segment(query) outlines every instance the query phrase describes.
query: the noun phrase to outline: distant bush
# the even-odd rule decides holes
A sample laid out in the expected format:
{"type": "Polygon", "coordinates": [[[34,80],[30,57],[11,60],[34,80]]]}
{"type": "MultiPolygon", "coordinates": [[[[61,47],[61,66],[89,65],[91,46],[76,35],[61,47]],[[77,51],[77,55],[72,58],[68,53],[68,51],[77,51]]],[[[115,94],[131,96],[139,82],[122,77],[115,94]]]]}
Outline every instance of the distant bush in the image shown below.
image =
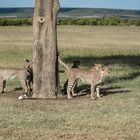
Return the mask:
{"type": "Polygon", "coordinates": [[[32,18],[0,18],[0,26],[17,26],[28,25],[32,25],[32,18]]]}
{"type": "MultiPolygon", "coordinates": [[[[82,25],[99,26],[132,26],[132,25],[136,26],[140,26],[140,19],[126,19],[114,17],[103,17],[101,18],[58,18],[57,24],[60,25],[82,25]]],[[[33,24],[32,22],[32,18],[0,18],[0,26],[22,26],[24,25],[29,26],[33,24]]]]}
{"type": "Polygon", "coordinates": [[[135,25],[138,26],[140,26],[140,20],[136,20],[138,21],[135,21],[135,25]]]}
{"type": "Polygon", "coordinates": [[[101,26],[105,25],[106,26],[132,26],[130,25],[140,26],[140,20],[136,19],[135,20],[133,19],[126,19],[114,17],[107,17],[105,18],[59,18],[58,21],[58,25],[86,25],[101,26]]]}

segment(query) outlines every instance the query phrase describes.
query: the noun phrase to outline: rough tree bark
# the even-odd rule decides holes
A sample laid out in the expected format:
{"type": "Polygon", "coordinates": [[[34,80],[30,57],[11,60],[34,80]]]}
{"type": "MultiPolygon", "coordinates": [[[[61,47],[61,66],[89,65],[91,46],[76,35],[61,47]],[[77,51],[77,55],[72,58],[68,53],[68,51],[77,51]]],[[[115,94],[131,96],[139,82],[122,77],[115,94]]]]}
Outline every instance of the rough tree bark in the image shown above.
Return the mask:
{"type": "Polygon", "coordinates": [[[35,5],[34,15],[33,22],[33,37],[34,41],[33,56],[33,72],[34,76],[33,91],[33,98],[55,98],[57,94],[58,88],[58,76],[57,47],[57,16],[60,8],[59,1],[60,0],[36,0],[35,5]]]}

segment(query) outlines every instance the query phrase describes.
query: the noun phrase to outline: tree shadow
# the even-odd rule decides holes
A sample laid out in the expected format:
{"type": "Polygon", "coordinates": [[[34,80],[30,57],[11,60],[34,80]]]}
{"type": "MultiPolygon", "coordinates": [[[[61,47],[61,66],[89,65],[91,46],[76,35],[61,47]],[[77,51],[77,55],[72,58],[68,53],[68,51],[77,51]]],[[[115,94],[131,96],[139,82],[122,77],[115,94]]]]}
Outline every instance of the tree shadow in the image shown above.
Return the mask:
{"type": "Polygon", "coordinates": [[[115,87],[110,86],[112,87],[102,88],[101,87],[101,92],[100,93],[104,96],[106,96],[112,94],[123,93],[127,93],[131,92],[131,90],[125,89],[122,87],[120,87],[116,86],[118,87],[113,86],[115,87]]]}
{"type": "Polygon", "coordinates": [[[71,62],[75,59],[76,60],[80,60],[81,64],[82,65],[88,67],[94,65],[96,63],[100,63],[106,65],[118,64],[127,65],[133,67],[137,67],[139,66],[140,68],[140,55],[126,55],[128,56],[122,55],[114,55],[110,56],[105,56],[101,57],[91,56],[86,57],[88,56],[83,57],[85,56],[81,57],[82,56],[75,56],[65,57],[64,60],[66,63],[73,63],[71,62]]]}
{"type": "MultiPolygon", "coordinates": [[[[104,96],[106,96],[110,94],[124,93],[128,93],[132,91],[130,90],[124,89],[123,87],[117,86],[109,86],[111,87],[101,88],[100,90],[100,94],[104,96]]],[[[90,85],[83,85],[79,86],[75,92],[76,92],[77,96],[82,96],[90,94],[90,85]]]]}

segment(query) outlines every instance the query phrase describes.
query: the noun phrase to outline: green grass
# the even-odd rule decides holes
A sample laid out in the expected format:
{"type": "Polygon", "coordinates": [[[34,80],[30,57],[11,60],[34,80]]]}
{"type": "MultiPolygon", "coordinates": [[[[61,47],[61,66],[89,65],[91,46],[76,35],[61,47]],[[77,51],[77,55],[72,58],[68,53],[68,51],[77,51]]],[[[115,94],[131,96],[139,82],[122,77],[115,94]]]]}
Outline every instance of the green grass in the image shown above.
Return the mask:
{"type": "MultiPolygon", "coordinates": [[[[7,140],[31,140],[35,139],[42,140],[67,140],[65,139],[79,140],[140,140],[140,134],[139,132],[140,128],[140,72],[140,42],[139,37],[140,31],[140,27],[105,27],[71,26],[58,26],[58,41],[60,56],[70,67],[72,64],[72,60],[77,59],[81,61],[80,68],[89,68],[96,63],[101,63],[107,65],[111,65],[112,70],[109,76],[104,80],[104,84],[102,87],[102,91],[105,95],[102,100],[91,100],[89,96],[74,97],[71,101],[64,97],[52,100],[28,100],[20,101],[16,98],[22,93],[15,91],[0,96],[0,139],[7,140]]],[[[32,35],[32,27],[0,27],[0,67],[22,67],[25,65],[24,58],[31,58],[32,46],[33,46],[32,35]]],[[[20,86],[17,80],[8,83],[9,88],[8,91],[12,91],[14,87],[20,86]]],[[[66,74],[60,74],[61,82],[61,87],[66,79],[66,74]]],[[[78,84],[81,88],[84,86],[78,84]]]]}

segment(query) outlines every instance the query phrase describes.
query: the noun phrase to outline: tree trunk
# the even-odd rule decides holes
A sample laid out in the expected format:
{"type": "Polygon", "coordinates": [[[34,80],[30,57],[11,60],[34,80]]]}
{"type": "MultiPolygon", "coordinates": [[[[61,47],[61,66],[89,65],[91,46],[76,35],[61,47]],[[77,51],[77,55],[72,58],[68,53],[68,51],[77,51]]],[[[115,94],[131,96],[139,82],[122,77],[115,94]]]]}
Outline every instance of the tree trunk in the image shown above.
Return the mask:
{"type": "Polygon", "coordinates": [[[57,44],[57,24],[56,26],[58,12],[60,8],[58,0],[36,0],[34,13],[33,24],[33,37],[34,41],[33,58],[33,72],[34,76],[33,89],[33,98],[55,98],[57,94],[58,88],[58,62],[57,55],[58,51],[57,44]]]}

